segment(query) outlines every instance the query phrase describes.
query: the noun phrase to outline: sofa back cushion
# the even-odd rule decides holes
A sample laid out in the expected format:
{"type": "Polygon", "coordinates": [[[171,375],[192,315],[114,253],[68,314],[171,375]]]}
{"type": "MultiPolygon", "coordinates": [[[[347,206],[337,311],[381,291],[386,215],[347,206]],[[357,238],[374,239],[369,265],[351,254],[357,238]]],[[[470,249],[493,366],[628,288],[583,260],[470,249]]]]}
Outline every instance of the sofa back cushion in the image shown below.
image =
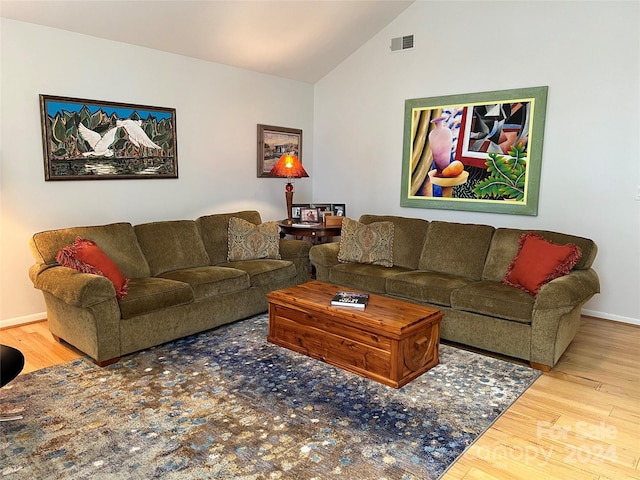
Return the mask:
{"type": "Polygon", "coordinates": [[[228,237],[228,262],[248,260],[269,259],[280,259],[281,257],[279,250],[279,229],[277,221],[268,222],[257,225],[237,217],[233,217],[229,220],[228,237]]]}
{"type": "Polygon", "coordinates": [[[202,266],[210,264],[206,251],[195,222],[190,220],[179,220],[175,221],[162,221],[136,225],[134,229],[143,253],[149,265],[153,277],[169,271],[202,266]]]}
{"type": "Polygon", "coordinates": [[[359,221],[364,224],[389,221],[393,223],[394,227],[393,252],[393,265],[413,269],[417,269],[421,252],[425,241],[429,222],[422,219],[401,217],[397,216],[384,216],[365,214],[360,217],[359,221]]]}
{"type": "Polygon", "coordinates": [[[337,258],[340,263],[355,263],[381,265],[387,267],[393,267],[393,252],[394,226],[393,222],[376,222],[365,224],[345,217],[343,218],[339,250],[337,258]]]}
{"type": "Polygon", "coordinates": [[[455,223],[451,222],[431,221],[419,264],[419,269],[455,275],[475,280],[481,279],[494,228],[488,225],[455,223]]]}
{"type": "Polygon", "coordinates": [[[40,264],[53,265],[57,264],[56,256],[61,249],[74,243],[76,237],[92,240],[117,266],[125,277],[132,278],[141,278],[150,276],[150,270],[136,237],[133,226],[129,223],[121,222],[107,225],[95,226],[74,227],[40,232],[33,235],[30,241],[30,246],[36,262],[40,264]]]}
{"type": "Polygon", "coordinates": [[[257,225],[262,223],[259,212],[252,210],[232,213],[216,214],[199,217],[196,221],[204,247],[212,265],[215,265],[227,262],[228,254],[228,228],[230,218],[235,217],[240,218],[257,225]]]}
{"type": "Polygon", "coordinates": [[[502,281],[508,268],[518,251],[520,238],[524,234],[530,232],[536,233],[545,239],[551,242],[562,245],[569,244],[576,244],[580,249],[582,254],[579,260],[572,269],[587,269],[591,267],[597,253],[597,246],[592,240],[585,238],[572,235],[541,230],[528,230],[505,228],[498,228],[494,233],[485,265],[482,278],[486,280],[502,281]]]}

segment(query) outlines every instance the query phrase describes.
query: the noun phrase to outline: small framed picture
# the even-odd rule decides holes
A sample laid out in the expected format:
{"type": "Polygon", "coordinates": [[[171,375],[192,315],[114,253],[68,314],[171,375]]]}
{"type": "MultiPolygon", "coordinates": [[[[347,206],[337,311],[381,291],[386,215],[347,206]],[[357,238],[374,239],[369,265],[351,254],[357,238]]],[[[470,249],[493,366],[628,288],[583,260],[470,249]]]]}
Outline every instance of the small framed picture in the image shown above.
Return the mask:
{"type": "Polygon", "coordinates": [[[301,208],[300,210],[301,216],[301,220],[305,222],[310,222],[315,223],[319,222],[319,213],[317,208],[301,208]]]}
{"type": "Polygon", "coordinates": [[[301,209],[304,208],[308,208],[311,206],[308,204],[293,204],[292,207],[292,219],[299,220],[300,220],[301,216],[301,209]]]}
{"type": "Polygon", "coordinates": [[[346,214],[346,205],[344,204],[332,204],[331,209],[332,207],[333,214],[336,216],[345,216],[346,214]]]}
{"type": "Polygon", "coordinates": [[[319,204],[314,203],[313,206],[313,207],[318,209],[320,213],[325,212],[323,211],[331,210],[331,204],[323,204],[317,203],[319,204]]]}
{"type": "Polygon", "coordinates": [[[326,218],[330,216],[333,216],[333,212],[330,210],[325,210],[321,212],[322,217],[322,221],[325,222],[326,222],[326,218]]]}

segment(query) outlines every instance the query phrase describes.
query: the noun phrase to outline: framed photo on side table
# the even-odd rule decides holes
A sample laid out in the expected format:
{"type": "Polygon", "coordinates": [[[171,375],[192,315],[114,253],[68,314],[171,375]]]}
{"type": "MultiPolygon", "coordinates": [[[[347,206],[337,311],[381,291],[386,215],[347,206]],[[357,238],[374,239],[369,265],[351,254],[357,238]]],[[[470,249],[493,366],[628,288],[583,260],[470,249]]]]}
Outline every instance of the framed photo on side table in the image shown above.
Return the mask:
{"type": "Polygon", "coordinates": [[[293,204],[292,207],[292,219],[295,220],[300,220],[301,218],[301,209],[304,208],[309,208],[310,206],[308,203],[306,204],[293,204]]]}
{"type": "Polygon", "coordinates": [[[306,222],[319,223],[319,212],[317,208],[301,208],[300,211],[301,217],[301,221],[306,222]]]}
{"type": "Polygon", "coordinates": [[[345,216],[346,214],[346,205],[344,204],[332,204],[331,207],[334,216],[345,216]]]}
{"type": "Polygon", "coordinates": [[[331,204],[325,203],[315,203],[311,206],[318,209],[320,214],[322,214],[322,212],[329,211],[331,210],[331,204]]]}

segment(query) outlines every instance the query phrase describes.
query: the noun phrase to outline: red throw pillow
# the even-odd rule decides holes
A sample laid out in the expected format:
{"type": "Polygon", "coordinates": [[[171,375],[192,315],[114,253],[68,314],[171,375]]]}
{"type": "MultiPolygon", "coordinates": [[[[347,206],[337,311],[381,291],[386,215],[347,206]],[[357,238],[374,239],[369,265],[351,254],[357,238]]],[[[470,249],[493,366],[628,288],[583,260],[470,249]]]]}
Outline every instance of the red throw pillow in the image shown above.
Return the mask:
{"type": "Polygon", "coordinates": [[[93,241],[77,237],[72,245],[62,248],[58,253],[56,259],[62,265],[84,273],[89,273],[103,276],[108,278],[114,285],[116,292],[116,296],[119,300],[126,295],[128,287],[129,279],[124,276],[118,267],[93,241]]]}
{"type": "Polygon", "coordinates": [[[519,288],[535,296],[541,286],[558,277],[568,274],[581,257],[581,251],[579,247],[573,244],[561,245],[553,243],[534,233],[522,234],[519,243],[519,248],[504,277],[503,283],[519,288]]]}

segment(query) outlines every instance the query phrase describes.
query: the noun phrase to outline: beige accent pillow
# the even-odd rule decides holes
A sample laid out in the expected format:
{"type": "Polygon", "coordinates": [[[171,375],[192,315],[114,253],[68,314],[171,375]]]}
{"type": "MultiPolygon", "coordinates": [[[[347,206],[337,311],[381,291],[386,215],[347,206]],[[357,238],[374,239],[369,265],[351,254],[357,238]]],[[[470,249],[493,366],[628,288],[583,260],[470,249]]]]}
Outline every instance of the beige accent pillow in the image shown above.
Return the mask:
{"type": "Polygon", "coordinates": [[[394,225],[391,221],[376,222],[369,224],[364,224],[346,217],[343,219],[338,259],[342,263],[356,263],[373,264],[388,267],[393,267],[393,249],[394,225]]]}
{"type": "Polygon", "coordinates": [[[277,222],[267,222],[257,225],[240,218],[235,217],[231,217],[229,221],[228,236],[228,261],[254,260],[257,259],[280,259],[279,246],[279,228],[277,222]]]}

